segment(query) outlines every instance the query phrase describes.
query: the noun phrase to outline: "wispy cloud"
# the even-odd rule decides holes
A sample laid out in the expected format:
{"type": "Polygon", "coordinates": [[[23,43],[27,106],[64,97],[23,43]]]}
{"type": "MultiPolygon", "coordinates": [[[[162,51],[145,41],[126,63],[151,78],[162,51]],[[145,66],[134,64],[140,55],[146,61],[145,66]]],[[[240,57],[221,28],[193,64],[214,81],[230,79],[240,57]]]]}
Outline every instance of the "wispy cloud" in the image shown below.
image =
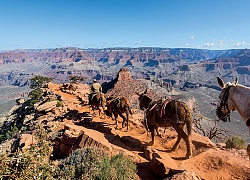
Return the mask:
{"type": "Polygon", "coordinates": [[[186,42],[185,47],[189,47],[190,46],[188,42],[187,44],[186,42]]]}
{"type": "Polygon", "coordinates": [[[213,43],[206,43],[202,46],[205,47],[212,47],[216,45],[213,43]]]}
{"type": "Polygon", "coordinates": [[[108,43],[105,41],[101,42],[101,45],[99,46],[103,47],[107,47],[108,43]]]}
{"type": "Polygon", "coordinates": [[[194,36],[192,36],[188,39],[193,40],[195,39],[194,36]]]}
{"type": "Polygon", "coordinates": [[[126,43],[126,40],[125,40],[123,41],[122,41],[112,44],[113,45],[120,45],[126,43]]]}
{"type": "Polygon", "coordinates": [[[135,45],[142,44],[142,42],[141,41],[137,41],[135,44],[135,45]]]}

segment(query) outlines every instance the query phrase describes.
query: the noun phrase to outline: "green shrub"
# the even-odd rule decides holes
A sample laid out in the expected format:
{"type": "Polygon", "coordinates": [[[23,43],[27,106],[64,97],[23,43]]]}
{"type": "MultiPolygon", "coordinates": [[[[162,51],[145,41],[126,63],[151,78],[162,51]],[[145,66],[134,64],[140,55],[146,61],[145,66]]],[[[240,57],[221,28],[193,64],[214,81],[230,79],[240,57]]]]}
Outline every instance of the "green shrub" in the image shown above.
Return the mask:
{"type": "Polygon", "coordinates": [[[108,179],[123,180],[128,179],[130,180],[135,179],[134,176],[137,171],[136,166],[133,161],[129,158],[122,154],[119,154],[114,156],[109,160],[107,157],[103,158],[101,163],[100,168],[99,175],[98,173],[97,179],[102,180],[110,180],[108,179]]]}
{"type": "Polygon", "coordinates": [[[85,148],[83,149],[79,149],[73,152],[70,156],[65,159],[61,160],[60,164],[58,166],[57,171],[57,175],[59,179],[95,179],[95,178],[99,172],[101,158],[102,159],[105,155],[104,151],[101,150],[96,148],[85,148]]]}
{"type": "Polygon", "coordinates": [[[15,122],[12,126],[8,127],[8,128],[7,130],[2,133],[4,134],[0,134],[0,143],[1,143],[6,140],[8,140],[15,136],[18,132],[19,130],[15,122]]]}
{"type": "Polygon", "coordinates": [[[133,179],[136,172],[136,166],[131,159],[122,154],[116,155],[110,158],[103,150],[96,148],[82,148],[84,149],[79,149],[75,151],[67,158],[62,160],[58,166],[57,171],[57,178],[62,179],[81,179],[110,180],[110,179],[117,180],[125,180],[129,179],[129,180],[133,179]]]}
{"type": "Polygon", "coordinates": [[[39,89],[45,85],[47,83],[52,82],[54,78],[50,78],[46,76],[36,75],[30,79],[31,84],[30,87],[32,89],[39,89]]]}
{"type": "Polygon", "coordinates": [[[63,102],[58,100],[57,101],[56,107],[57,106],[58,107],[62,107],[63,106],[63,102]]]}
{"type": "Polygon", "coordinates": [[[240,138],[236,136],[229,138],[226,142],[226,148],[230,148],[243,149],[245,148],[245,140],[244,138],[240,138]]]}

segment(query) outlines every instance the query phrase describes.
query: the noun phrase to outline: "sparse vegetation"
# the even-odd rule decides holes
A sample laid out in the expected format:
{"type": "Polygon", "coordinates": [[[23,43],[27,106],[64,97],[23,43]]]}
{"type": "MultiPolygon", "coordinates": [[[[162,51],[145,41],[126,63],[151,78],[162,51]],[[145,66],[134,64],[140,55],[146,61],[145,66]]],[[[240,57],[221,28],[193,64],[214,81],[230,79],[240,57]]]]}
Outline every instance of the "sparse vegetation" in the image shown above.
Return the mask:
{"type": "Polygon", "coordinates": [[[73,152],[68,158],[62,159],[57,168],[54,162],[49,159],[49,156],[52,152],[50,141],[48,139],[46,131],[39,127],[34,133],[37,143],[31,145],[30,148],[23,151],[18,151],[14,153],[0,153],[0,179],[14,179],[18,180],[29,179],[81,179],[110,180],[108,179],[121,180],[133,179],[136,172],[136,166],[131,159],[122,154],[117,155],[110,157],[102,150],[98,148],[89,148],[79,149],[73,152]]]}
{"type": "Polygon", "coordinates": [[[10,127],[5,133],[6,134],[1,134],[0,137],[0,143],[1,143],[6,140],[8,140],[16,135],[19,130],[16,125],[16,123],[15,123],[11,126],[10,127]]]}
{"type": "Polygon", "coordinates": [[[211,140],[215,141],[216,142],[225,142],[226,138],[227,140],[229,136],[229,132],[227,130],[221,129],[218,126],[218,121],[214,120],[210,120],[206,122],[207,126],[206,128],[202,125],[202,121],[207,120],[209,120],[208,119],[198,114],[196,114],[193,117],[194,130],[195,132],[207,137],[211,140]]]}
{"type": "Polygon", "coordinates": [[[226,148],[231,148],[240,149],[244,149],[245,147],[245,139],[243,138],[241,138],[237,136],[234,136],[230,138],[226,141],[226,148]]]}
{"type": "Polygon", "coordinates": [[[72,83],[78,83],[80,80],[82,82],[83,81],[87,78],[86,77],[76,76],[70,76],[69,79],[72,83]]]}
{"type": "Polygon", "coordinates": [[[38,128],[35,133],[35,138],[38,142],[35,144],[31,145],[31,147],[24,152],[19,151],[14,153],[1,153],[0,156],[0,179],[16,179],[20,180],[25,179],[52,179],[55,174],[55,166],[53,162],[48,159],[48,156],[51,152],[50,144],[47,138],[47,133],[43,130],[39,128],[38,128]]]}
{"type": "Polygon", "coordinates": [[[67,158],[61,161],[57,169],[57,177],[63,177],[66,179],[86,179],[107,180],[112,179],[116,180],[120,180],[133,179],[136,172],[136,165],[132,161],[132,160],[122,154],[116,155],[110,158],[103,150],[96,148],[86,148],[82,149],[79,149],[75,151],[67,158]]]}

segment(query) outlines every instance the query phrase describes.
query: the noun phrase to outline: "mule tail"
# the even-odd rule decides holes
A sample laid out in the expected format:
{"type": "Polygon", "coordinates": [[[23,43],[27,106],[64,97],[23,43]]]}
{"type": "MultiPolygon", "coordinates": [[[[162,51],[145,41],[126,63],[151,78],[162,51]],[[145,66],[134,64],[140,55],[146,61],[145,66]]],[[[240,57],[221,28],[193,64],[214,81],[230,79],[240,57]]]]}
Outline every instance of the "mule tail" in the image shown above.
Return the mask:
{"type": "Polygon", "coordinates": [[[193,123],[192,120],[192,116],[190,115],[187,117],[186,124],[188,136],[190,136],[192,132],[192,127],[193,123]]]}
{"type": "Polygon", "coordinates": [[[183,104],[183,106],[186,112],[186,120],[185,118],[187,131],[188,136],[190,136],[192,133],[192,128],[193,122],[191,110],[188,108],[186,104],[183,104]]]}

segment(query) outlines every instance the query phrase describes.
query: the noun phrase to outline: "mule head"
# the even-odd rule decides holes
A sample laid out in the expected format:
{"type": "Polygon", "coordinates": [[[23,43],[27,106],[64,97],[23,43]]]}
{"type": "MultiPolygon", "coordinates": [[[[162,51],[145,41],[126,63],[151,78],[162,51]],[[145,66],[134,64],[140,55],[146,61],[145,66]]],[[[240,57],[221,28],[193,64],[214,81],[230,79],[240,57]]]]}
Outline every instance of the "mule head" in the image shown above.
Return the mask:
{"type": "Polygon", "coordinates": [[[147,94],[149,91],[149,89],[147,89],[144,91],[144,93],[139,94],[141,93],[136,93],[139,97],[138,98],[139,102],[139,106],[141,110],[143,110],[147,108],[148,108],[149,103],[153,100],[144,94],[147,94]]]}
{"type": "MultiPolygon", "coordinates": [[[[222,90],[219,96],[219,103],[217,105],[216,114],[218,118],[224,122],[225,122],[229,119],[230,122],[230,115],[231,111],[228,106],[229,92],[230,88],[232,87],[231,83],[227,83],[226,85],[220,77],[217,77],[217,80],[219,85],[222,89],[222,90]]],[[[237,83],[237,79],[236,78],[235,84],[237,83]]]]}

